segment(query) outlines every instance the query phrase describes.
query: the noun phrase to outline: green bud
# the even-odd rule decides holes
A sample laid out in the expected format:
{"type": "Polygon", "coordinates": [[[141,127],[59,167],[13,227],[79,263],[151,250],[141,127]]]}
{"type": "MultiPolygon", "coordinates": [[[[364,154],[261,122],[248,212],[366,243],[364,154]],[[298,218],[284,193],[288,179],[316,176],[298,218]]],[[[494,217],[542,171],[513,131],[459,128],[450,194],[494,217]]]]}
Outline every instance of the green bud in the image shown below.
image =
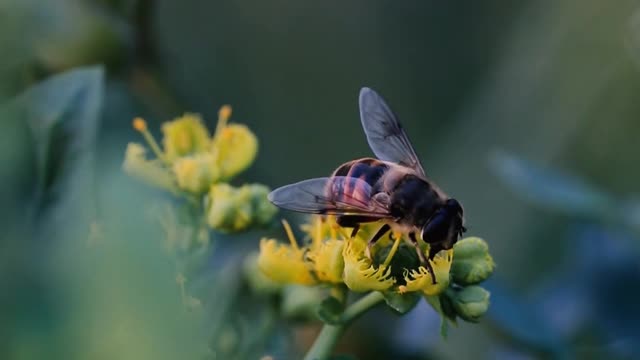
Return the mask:
{"type": "Polygon", "coordinates": [[[476,237],[468,237],[457,242],[453,248],[454,252],[453,261],[451,269],[451,276],[455,283],[465,285],[477,284],[487,279],[492,273],[495,267],[493,260],[489,252],[488,246],[486,242],[480,238],[476,237]]]}
{"type": "Polygon", "coordinates": [[[267,197],[270,191],[269,187],[259,184],[250,184],[248,186],[251,196],[254,213],[254,222],[260,225],[266,225],[270,223],[277,212],[277,208],[269,201],[267,197]]]}
{"type": "Polygon", "coordinates": [[[283,288],[282,295],[281,311],[285,317],[303,319],[317,319],[317,310],[323,300],[323,295],[320,288],[301,285],[288,285],[283,288]]]}
{"type": "Polygon", "coordinates": [[[242,231],[253,225],[263,225],[269,222],[277,210],[272,205],[266,204],[267,200],[268,189],[256,184],[248,185],[244,185],[239,188],[235,188],[225,183],[211,185],[208,197],[207,220],[210,226],[215,229],[226,232],[242,231]]]}
{"type": "Polygon", "coordinates": [[[465,287],[463,288],[449,288],[445,293],[457,315],[464,320],[470,322],[478,322],[481,316],[485,314],[489,307],[489,303],[490,293],[482,287],[475,285],[465,287]]]}

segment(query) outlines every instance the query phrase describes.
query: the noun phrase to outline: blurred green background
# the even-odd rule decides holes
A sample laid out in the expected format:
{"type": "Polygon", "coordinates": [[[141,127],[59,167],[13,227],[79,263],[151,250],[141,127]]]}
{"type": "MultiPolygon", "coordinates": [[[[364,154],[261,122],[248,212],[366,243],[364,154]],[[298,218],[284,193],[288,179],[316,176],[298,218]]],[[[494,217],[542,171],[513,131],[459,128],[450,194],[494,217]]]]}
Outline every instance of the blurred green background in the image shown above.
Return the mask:
{"type": "MultiPolygon", "coordinates": [[[[470,234],[487,238],[498,267],[490,285],[493,307],[481,325],[460,324],[444,342],[438,338],[438,319],[427,306],[400,318],[384,311],[367,314],[340,347],[363,358],[490,358],[494,359],[636,357],[640,354],[639,269],[640,204],[637,197],[640,172],[637,142],[640,131],[640,4],[636,1],[481,1],[406,1],[298,2],[294,1],[4,0],[0,2],[0,115],[0,171],[2,203],[0,253],[0,359],[106,359],[215,358],[216,345],[204,345],[216,311],[184,311],[175,279],[175,265],[162,246],[163,233],[156,216],[167,197],[123,175],[121,165],[126,144],[141,139],[130,127],[133,116],[144,116],[155,133],[163,122],[187,112],[199,112],[213,129],[220,105],[233,105],[233,121],[247,124],[261,140],[258,160],[237,182],[261,182],[273,187],[310,177],[327,176],[339,163],[371,154],[358,120],[357,95],[361,86],[373,87],[386,98],[402,121],[430,177],[464,205],[470,234]],[[63,93],[18,95],[53,75],[84,66],[79,89],[67,98],[63,93]],[[44,128],[28,119],[47,119],[57,114],[73,119],[57,129],[56,141],[43,141],[44,128]]],[[[286,322],[247,352],[234,353],[234,358],[296,358],[308,345],[309,327],[286,322]]],[[[227,284],[210,294],[212,303],[222,308],[229,284],[240,282],[232,265],[241,263],[242,254],[256,249],[263,231],[231,239],[210,262],[220,274],[216,281],[227,284]]],[[[234,312],[252,325],[259,301],[249,297],[234,312]]],[[[70,92],[74,84],[62,84],[58,89],[70,92]]]]}

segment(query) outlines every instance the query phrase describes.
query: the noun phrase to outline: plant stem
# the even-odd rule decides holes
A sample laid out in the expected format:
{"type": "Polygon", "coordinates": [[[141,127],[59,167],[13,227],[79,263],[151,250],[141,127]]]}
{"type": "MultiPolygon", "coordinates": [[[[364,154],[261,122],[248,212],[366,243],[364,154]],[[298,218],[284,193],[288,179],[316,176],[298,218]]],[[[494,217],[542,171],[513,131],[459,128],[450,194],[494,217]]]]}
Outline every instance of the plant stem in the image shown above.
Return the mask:
{"type": "Polygon", "coordinates": [[[368,294],[361,298],[351,305],[346,308],[341,317],[340,325],[333,325],[325,324],[314,343],[305,356],[304,360],[321,360],[328,359],[337,341],[349,325],[352,322],[368,310],[380,303],[384,300],[382,293],[376,291],[368,294]]]}

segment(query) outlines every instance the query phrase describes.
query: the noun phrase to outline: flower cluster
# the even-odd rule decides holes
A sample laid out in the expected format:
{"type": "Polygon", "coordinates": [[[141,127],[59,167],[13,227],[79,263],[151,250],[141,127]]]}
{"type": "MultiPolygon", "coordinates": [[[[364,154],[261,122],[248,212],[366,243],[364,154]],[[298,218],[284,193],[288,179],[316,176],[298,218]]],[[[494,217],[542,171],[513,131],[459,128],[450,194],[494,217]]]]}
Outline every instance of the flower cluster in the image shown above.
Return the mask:
{"type": "MultiPolygon", "coordinates": [[[[445,317],[454,321],[456,316],[468,321],[476,321],[488,308],[489,293],[477,284],[488,278],[494,269],[494,264],[485,241],[474,236],[458,241],[452,249],[440,251],[430,262],[437,281],[433,283],[431,273],[420,261],[414,246],[408,243],[401,233],[379,240],[373,248],[371,255],[367,256],[367,242],[378,226],[374,224],[364,225],[355,237],[347,236],[332,217],[314,216],[309,224],[303,225],[302,229],[306,235],[304,245],[299,244],[288,224],[284,223],[289,240],[289,244],[266,238],[261,240],[257,266],[268,279],[281,284],[319,285],[334,286],[343,284],[353,292],[381,291],[390,297],[422,295],[445,317]]],[[[420,251],[428,254],[428,245],[424,244],[420,251]]]]}
{"type": "Polygon", "coordinates": [[[140,118],[133,119],[133,127],[142,134],[155,157],[154,159],[147,158],[147,149],[140,143],[130,143],[127,148],[123,166],[126,172],[152,185],[183,197],[204,208],[207,225],[214,229],[227,232],[244,230],[254,225],[263,225],[269,223],[277,211],[267,200],[268,188],[259,184],[247,184],[240,187],[232,187],[227,182],[250,166],[256,157],[258,146],[257,138],[245,125],[228,123],[232,110],[227,104],[220,109],[218,123],[214,133],[210,134],[200,115],[188,113],[162,125],[162,146],[157,142],[148,129],[145,121],[140,118]]]}

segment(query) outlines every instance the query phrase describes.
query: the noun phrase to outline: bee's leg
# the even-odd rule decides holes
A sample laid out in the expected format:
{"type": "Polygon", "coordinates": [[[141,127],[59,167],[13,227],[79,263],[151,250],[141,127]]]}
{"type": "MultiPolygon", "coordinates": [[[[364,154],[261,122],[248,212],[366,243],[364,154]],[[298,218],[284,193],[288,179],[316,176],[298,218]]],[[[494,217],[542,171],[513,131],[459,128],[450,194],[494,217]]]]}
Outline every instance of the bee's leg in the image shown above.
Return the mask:
{"type": "Polygon", "coordinates": [[[360,228],[360,224],[355,224],[352,230],[350,237],[353,238],[356,236],[360,228]]]}
{"type": "Polygon", "coordinates": [[[392,227],[388,224],[384,224],[369,241],[367,245],[367,247],[365,251],[366,256],[370,259],[372,258],[371,253],[371,249],[379,239],[387,233],[391,228],[392,227]]]}
{"type": "Polygon", "coordinates": [[[410,234],[409,232],[409,237],[416,250],[416,251],[421,263],[425,266],[431,275],[432,281],[433,284],[437,284],[437,283],[434,271],[430,262],[426,259],[424,254],[421,250],[415,234],[415,232],[411,232],[410,234]]]}
{"type": "Polygon", "coordinates": [[[359,215],[341,215],[336,217],[336,221],[338,225],[342,227],[353,228],[351,235],[352,238],[356,236],[360,228],[360,223],[374,222],[380,219],[376,217],[363,216],[359,215]]]}

